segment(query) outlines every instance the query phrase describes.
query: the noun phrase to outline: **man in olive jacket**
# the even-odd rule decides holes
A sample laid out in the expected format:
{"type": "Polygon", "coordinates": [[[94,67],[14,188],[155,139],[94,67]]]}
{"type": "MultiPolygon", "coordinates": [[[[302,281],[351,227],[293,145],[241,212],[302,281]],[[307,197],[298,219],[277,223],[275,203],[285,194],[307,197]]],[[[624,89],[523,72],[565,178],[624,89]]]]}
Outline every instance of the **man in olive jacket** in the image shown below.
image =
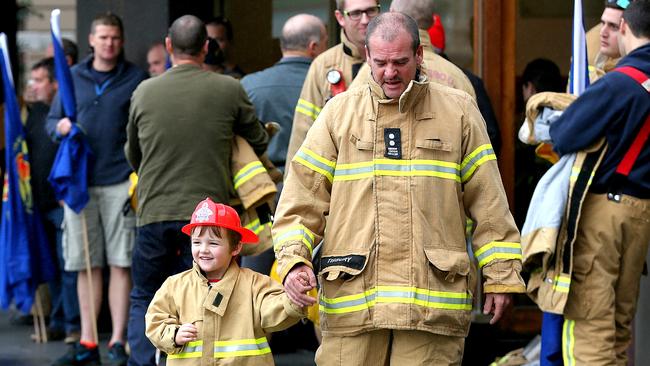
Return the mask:
{"type": "Polygon", "coordinates": [[[207,52],[207,38],[204,25],[197,17],[186,15],[172,23],[166,42],[167,53],[172,55],[173,67],[162,75],[143,83],[133,94],[127,131],[126,156],[139,176],[137,218],[138,227],[133,257],[133,286],[128,331],[128,339],[132,350],[129,365],[154,365],[155,348],[144,335],[144,315],[155,292],[168,276],[190,268],[192,259],[188,239],[181,232],[181,227],[188,223],[194,204],[207,196],[218,202],[227,202],[233,190],[230,178],[231,142],[235,134],[244,137],[259,155],[267,148],[268,138],[244,90],[236,79],[202,70],[200,66],[207,52]]]}

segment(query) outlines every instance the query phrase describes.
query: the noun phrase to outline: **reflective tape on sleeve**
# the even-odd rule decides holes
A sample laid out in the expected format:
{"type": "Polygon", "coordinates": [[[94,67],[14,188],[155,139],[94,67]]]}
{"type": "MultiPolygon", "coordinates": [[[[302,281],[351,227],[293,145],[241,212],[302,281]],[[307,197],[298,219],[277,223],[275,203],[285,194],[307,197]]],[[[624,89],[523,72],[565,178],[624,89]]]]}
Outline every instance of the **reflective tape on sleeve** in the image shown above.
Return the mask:
{"type": "Polygon", "coordinates": [[[513,259],[522,259],[522,251],[520,243],[506,242],[491,242],[484,245],[474,253],[479,263],[479,268],[481,268],[490,262],[497,259],[502,259],[506,260],[513,259]]]}

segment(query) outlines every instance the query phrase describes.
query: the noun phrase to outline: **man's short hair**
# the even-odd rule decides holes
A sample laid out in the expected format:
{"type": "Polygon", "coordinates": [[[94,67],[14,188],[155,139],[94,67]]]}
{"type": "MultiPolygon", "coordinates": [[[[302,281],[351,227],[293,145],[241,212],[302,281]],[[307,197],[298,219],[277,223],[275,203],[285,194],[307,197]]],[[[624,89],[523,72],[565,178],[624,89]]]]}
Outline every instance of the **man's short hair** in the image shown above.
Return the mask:
{"type": "Polygon", "coordinates": [[[434,0],[393,0],[390,7],[391,11],[401,12],[409,16],[415,20],[419,29],[429,30],[433,23],[433,16],[435,9],[434,0]]]}
{"type": "Polygon", "coordinates": [[[108,13],[101,14],[95,17],[91,24],[91,28],[90,32],[94,34],[95,30],[98,25],[113,26],[118,28],[122,37],[124,36],[124,30],[122,20],[118,16],[110,12],[106,12],[108,13]]]}
{"type": "Polygon", "coordinates": [[[64,55],[71,58],[72,62],[72,64],[76,64],[78,61],[78,48],[75,42],[67,38],[62,38],[63,47],[64,55]]]}
{"type": "Polygon", "coordinates": [[[631,1],[635,1],[633,0],[605,0],[605,7],[619,10],[623,10],[629,5],[631,1]]]}
{"type": "Polygon", "coordinates": [[[414,19],[404,13],[396,12],[385,12],[372,19],[367,28],[365,43],[368,50],[370,50],[369,41],[376,32],[379,32],[378,36],[387,41],[393,41],[398,35],[400,31],[406,31],[410,36],[412,40],[412,47],[414,55],[420,45],[419,33],[417,24],[414,19]]]}
{"type": "Polygon", "coordinates": [[[53,57],[49,57],[40,60],[31,67],[31,71],[33,71],[41,68],[45,69],[48,73],[48,78],[51,83],[55,80],[55,68],[54,59],[53,57]]]}
{"type": "Polygon", "coordinates": [[[564,85],[559,68],[553,61],[543,58],[537,58],[527,64],[523,72],[521,80],[522,84],[532,83],[537,92],[562,92],[564,89],[564,85]]]}
{"type": "Polygon", "coordinates": [[[232,24],[229,19],[223,16],[217,16],[207,21],[205,25],[220,25],[224,27],[226,32],[225,31],[227,40],[232,41],[234,37],[232,24]]]}
{"type": "Polygon", "coordinates": [[[204,46],[207,39],[207,34],[204,23],[198,18],[192,15],[184,15],[174,21],[170,27],[168,35],[171,41],[172,47],[175,54],[181,54],[195,56],[200,54],[204,46]]]}
{"type": "Polygon", "coordinates": [[[321,35],[322,24],[314,19],[310,19],[301,15],[297,15],[305,17],[299,22],[301,23],[296,22],[287,27],[287,26],[292,19],[290,18],[284,25],[280,38],[280,45],[282,50],[290,50],[297,51],[306,50],[309,46],[310,42],[314,42],[318,43],[322,41],[321,39],[322,33],[321,35]]]}
{"type": "Polygon", "coordinates": [[[636,0],[631,3],[623,13],[622,17],[626,22],[633,35],[638,38],[650,38],[650,0],[636,0]]]}

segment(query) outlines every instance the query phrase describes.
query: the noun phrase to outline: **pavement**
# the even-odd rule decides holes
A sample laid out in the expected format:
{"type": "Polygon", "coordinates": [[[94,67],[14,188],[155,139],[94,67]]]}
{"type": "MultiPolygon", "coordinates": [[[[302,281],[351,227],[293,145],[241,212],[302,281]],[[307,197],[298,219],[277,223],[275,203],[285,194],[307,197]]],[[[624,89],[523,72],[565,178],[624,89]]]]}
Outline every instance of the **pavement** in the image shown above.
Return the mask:
{"type": "MultiPolygon", "coordinates": [[[[67,352],[68,346],[62,341],[51,341],[47,343],[35,343],[31,338],[35,328],[31,325],[14,325],[10,323],[10,312],[0,310],[0,366],[47,366],[67,352]]],[[[314,350],[298,349],[289,352],[274,354],[274,359],[277,366],[309,366],[314,365],[314,350]]],[[[107,358],[107,344],[111,334],[100,330],[100,351],[103,365],[109,365],[107,358]]]]}

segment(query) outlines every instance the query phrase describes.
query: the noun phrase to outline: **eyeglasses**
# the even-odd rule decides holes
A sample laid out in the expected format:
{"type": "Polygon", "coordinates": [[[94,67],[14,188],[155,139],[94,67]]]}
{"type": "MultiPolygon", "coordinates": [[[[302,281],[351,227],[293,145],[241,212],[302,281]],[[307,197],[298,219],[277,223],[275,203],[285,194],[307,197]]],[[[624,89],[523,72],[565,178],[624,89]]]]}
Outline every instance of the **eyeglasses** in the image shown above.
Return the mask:
{"type": "Polygon", "coordinates": [[[380,7],[379,3],[377,6],[372,7],[362,10],[358,10],[348,11],[344,10],[343,13],[344,15],[349,17],[352,21],[357,21],[361,19],[363,14],[367,14],[365,15],[369,18],[371,18],[375,17],[379,14],[381,5],[380,7]]]}

